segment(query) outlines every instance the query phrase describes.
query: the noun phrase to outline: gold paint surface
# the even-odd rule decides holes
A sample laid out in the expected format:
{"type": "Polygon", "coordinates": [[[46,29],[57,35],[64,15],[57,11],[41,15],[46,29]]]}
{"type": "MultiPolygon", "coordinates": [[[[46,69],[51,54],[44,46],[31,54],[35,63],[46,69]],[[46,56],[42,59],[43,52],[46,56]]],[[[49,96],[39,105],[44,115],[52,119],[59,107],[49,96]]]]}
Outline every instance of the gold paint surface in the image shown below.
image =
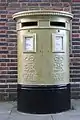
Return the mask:
{"type": "Polygon", "coordinates": [[[18,31],[18,83],[23,84],[29,85],[36,84],[44,85],[45,83],[46,85],[49,84],[53,85],[60,84],[65,84],[69,82],[69,31],[64,30],[60,30],[60,32],[59,34],[64,34],[64,52],[62,53],[56,53],[52,52],[52,33],[58,34],[57,33],[57,29],[32,29],[28,32],[27,30],[22,30],[18,31]],[[28,52],[24,53],[23,50],[24,45],[23,36],[27,36],[25,35],[30,34],[36,33],[36,52],[28,52]]]}

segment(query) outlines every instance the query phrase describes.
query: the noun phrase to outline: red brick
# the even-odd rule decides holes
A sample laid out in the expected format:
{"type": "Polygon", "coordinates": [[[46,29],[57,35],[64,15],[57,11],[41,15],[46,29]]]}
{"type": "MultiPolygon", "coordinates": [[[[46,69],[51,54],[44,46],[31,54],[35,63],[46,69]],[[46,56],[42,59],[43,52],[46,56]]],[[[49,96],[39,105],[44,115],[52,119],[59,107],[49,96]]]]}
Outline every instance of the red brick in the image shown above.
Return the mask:
{"type": "Polygon", "coordinates": [[[54,2],[50,5],[57,7],[63,7],[63,3],[61,2],[54,2]]]}
{"type": "Polygon", "coordinates": [[[16,50],[16,47],[8,47],[8,50],[16,50]]]}
{"type": "Polygon", "coordinates": [[[22,3],[21,6],[22,7],[26,8],[27,4],[28,3],[22,3]]]}
{"type": "Polygon", "coordinates": [[[7,47],[2,47],[2,50],[7,50],[7,47]]]}
{"type": "Polygon", "coordinates": [[[7,74],[7,71],[1,71],[1,74],[7,74]]]}
{"type": "Polygon", "coordinates": [[[5,41],[7,40],[5,39],[0,39],[0,41],[4,42],[5,41]]]}
{"type": "MultiPolygon", "coordinates": [[[[2,7],[6,7],[8,5],[5,1],[5,3],[1,2],[0,5],[2,7]]],[[[4,8],[4,10],[5,10],[5,9],[4,8]]]]}
{"type": "Polygon", "coordinates": [[[18,0],[7,0],[8,4],[10,2],[18,2],[18,0]]]}
{"type": "Polygon", "coordinates": [[[8,55],[8,58],[16,58],[18,56],[13,54],[12,55],[8,55]]]}
{"type": "Polygon", "coordinates": [[[6,66],[6,63],[1,63],[1,66],[6,66]]]}
{"type": "Polygon", "coordinates": [[[6,24],[4,23],[0,23],[0,26],[4,26],[6,24]]]}
{"type": "Polygon", "coordinates": [[[5,2],[6,4],[7,0],[1,0],[1,2],[5,2]]]}
{"type": "Polygon", "coordinates": [[[71,7],[70,4],[71,3],[65,2],[63,3],[63,7],[71,7]]]}
{"type": "Polygon", "coordinates": [[[1,30],[0,33],[6,33],[6,31],[5,30],[1,30]]]}
{"type": "Polygon", "coordinates": [[[17,84],[12,84],[14,85],[9,85],[9,88],[17,88],[17,84]]]}
{"type": "Polygon", "coordinates": [[[11,51],[11,54],[15,54],[16,56],[17,52],[18,51],[11,51]]]}
{"type": "Polygon", "coordinates": [[[50,3],[48,2],[43,2],[39,4],[41,5],[39,6],[43,7],[50,6],[50,3]]]}
{"type": "Polygon", "coordinates": [[[6,89],[6,92],[12,93],[10,92],[14,93],[12,92],[17,92],[17,91],[16,87],[15,89],[11,88],[13,89],[9,88],[11,89],[6,89]]]}
{"type": "Polygon", "coordinates": [[[79,34],[72,34],[72,37],[79,37],[79,34]]]}
{"type": "Polygon", "coordinates": [[[80,2],[80,0],[72,0],[72,2],[80,2]]]}
{"type": "Polygon", "coordinates": [[[34,7],[38,6],[38,3],[30,2],[32,3],[28,3],[28,6],[36,6],[34,7]]]}
{"type": "Polygon", "coordinates": [[[7,63],[7,66],[17,66],[17,63],[7,63]]]}
{"type": "Polygon", "coordinates": [[[13,79],[15,78],[10,79],[12,78],[7,78],[9,79],[5,81],[8,83],[16,83],[17,82],[17,78],[13,79]]]}
{"type": "Polygon", "coordinates": [[[16,3],[9,3],[7,8],[13,8],[11,9],[20,8],[20,3],[18,2],[19,3],[14,2],[16,3]]]}
{"type": "Polygon", "coordinates": [[[6,18],[6,15],[1,15],[1,18],[6,18]]]}
{"type": "Polygon", "coordinates": [[[6,55],[2,55],[2,58],[6,58],[8,56],[6,55]]]}
{"type": "MultiPolygon", "coordinates": [[[[0,10],[5,10],[6,8],[6,6],[0,6],[0,10]]],[[[1,3],[0,2],[0,4],[1,4],[1,3]]]]}
{"type": "Polygon", "coordinates": [[[11,59],[11,62],[17,62],[17,59],[11,59]]]}
{"type": "Polygon", "coordinates": [[[8,19],[13,17],[11,16],[13,15],[8,14],[7,17],[8,19]]]}
{"type": "Polygon", "coordinates": [[[0,67],[0,70],[8,70],[8,67],[0,67]]]}

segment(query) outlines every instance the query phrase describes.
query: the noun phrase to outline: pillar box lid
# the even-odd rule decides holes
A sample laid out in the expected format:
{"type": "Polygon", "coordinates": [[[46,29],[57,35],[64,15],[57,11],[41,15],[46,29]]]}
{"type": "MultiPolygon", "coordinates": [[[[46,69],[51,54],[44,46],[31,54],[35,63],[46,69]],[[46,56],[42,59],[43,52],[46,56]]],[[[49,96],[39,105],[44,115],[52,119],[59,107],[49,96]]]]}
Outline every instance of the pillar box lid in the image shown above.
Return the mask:
{"type": "Polygon", "coordinates": [[[73,14],[72,14],[68,12],[63,11],[49,10],[34,10],[32,11],[24,11],[13,14],[13,19],[16,19],[24,17],[37,16],[60,16],[72,19],[73,18],[73,14]]]}

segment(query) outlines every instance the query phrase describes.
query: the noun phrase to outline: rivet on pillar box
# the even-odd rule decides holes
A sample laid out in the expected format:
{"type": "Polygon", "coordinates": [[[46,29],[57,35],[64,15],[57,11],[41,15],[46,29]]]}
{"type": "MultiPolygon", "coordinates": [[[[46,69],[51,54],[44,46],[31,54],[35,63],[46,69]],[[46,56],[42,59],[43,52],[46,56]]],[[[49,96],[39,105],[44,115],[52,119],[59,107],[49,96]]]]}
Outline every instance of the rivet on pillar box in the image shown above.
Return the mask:
{"type": "Polygon", "coordinates": [[[61,11],[45,10],[38,10],[34,11],[27,11],[19,12],[14,14],[13,17],[17,22],[17,39],[18,45],[17,43],[18,53],[18,75],[17,96],[17,107],[18,111],[28,113],[40,114],[55,113],[61,112],[70,109],[70,93],[69,72],[69,50],[70,30],[70,22],[73,16],[71,13],[61,11]]]}

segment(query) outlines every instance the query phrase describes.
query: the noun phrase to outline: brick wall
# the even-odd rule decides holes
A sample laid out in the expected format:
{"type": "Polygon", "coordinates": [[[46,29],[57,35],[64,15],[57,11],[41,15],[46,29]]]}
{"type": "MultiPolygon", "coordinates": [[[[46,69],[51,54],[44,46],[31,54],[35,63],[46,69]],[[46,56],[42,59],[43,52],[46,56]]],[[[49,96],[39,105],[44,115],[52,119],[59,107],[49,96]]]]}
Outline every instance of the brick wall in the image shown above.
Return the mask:
{"type": "Polygon", "coordinates": [[[79,4],[80,6],[80,0],[73,0],[73,2],[70,1],[72,0],[0,0],[0,100],[15,100],[16,98],[16,93],[17,75],[17,49],[16,45],[17,43],[16,26],[15,22],[12,18],[12,14],[16,13],[17,12],[25,10],[44,9],[51,9],[56,10],[71,11],[71,3],[72,5],[72,12],[74,13],[73,26],[73,38],[71,42],[71,46],[70,61],[70,69],[71,67],[70,74],[70,80],[73,84],[72,85],[72,96],[73,98],[79,97],[79,83],[78,84],[75,82],[79,82],[80,73],[79,74],[80,68],[80,61],[79,63],[80,57],[79,59],[80,55],[79,53],[80,49],[79,43],[80,45],[79,38],[79,20],[80,22],[79,17],[80,17],[79,13],[78,8],[80,9],[79,4]],[[73,83],[74,82],[76,83],[73,83]]]}
{"type": "Polygon", "coordinates": [[[71,87],[72,94],[72,98],[80,98],[80,0],[73,0],[72,5],[72,12],[74,15],[74,17],[72,21],[72,38],[71,45],[72,51],[71,49],[70,64],[70,80],[72,84],[72,89],[71,87]]]}

